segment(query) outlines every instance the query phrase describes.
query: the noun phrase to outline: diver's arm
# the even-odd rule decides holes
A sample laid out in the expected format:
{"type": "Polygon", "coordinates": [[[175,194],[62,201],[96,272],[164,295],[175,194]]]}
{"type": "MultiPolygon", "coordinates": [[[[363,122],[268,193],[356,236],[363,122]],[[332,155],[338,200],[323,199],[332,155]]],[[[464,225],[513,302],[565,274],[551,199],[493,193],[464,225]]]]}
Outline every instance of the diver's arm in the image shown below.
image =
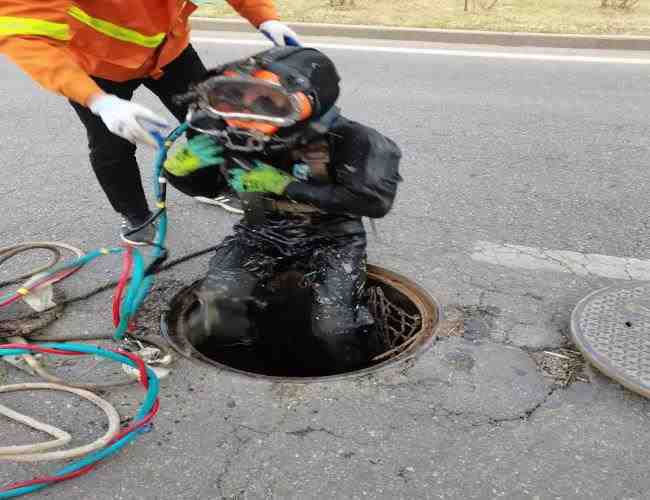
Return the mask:
{"type": "Polygon", "coordinates": [[[378,218],[385,216],[391,208],[396,195],[398,183],[401,179],[398,169],[401,152],[395,143],[375,130],[351,121],[341,119],[340,123],[334,126],[330,131],[330,162],[335,180],[333,184],[315,184],[303,182],[293,182],[288,185],[285,193],[287,197],[295,201],[313,205],[329,213],[341,213],[378,218]]]}

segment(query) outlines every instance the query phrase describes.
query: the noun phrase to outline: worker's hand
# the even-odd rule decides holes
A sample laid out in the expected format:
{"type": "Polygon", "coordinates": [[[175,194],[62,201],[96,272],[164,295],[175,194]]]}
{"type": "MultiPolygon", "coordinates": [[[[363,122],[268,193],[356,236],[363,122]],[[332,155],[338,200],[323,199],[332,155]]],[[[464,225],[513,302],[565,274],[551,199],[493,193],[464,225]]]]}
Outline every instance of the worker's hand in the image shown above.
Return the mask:
{"type": "Polygon", "coordinates": [[[236,192],[261,192],[272,193],[278,195],[282,195],[289,184],[297,179],[286,173],[262,162],[256,161],[256,168],[248,171],[240,168],[230,170],[229,175],[229,184],[236,192]]]}
{"type": "Polygon", "coordinates": [[[290,28],[282,22],[275,20],[271,20],[261,23],[258,30],[277,46],[300,46],[301,44],[297,34],[290,28]]]}
{"type": "Polygon", "coordinates": [[[165,170],[176,176],[186,176],[199,169],[204,167],[220,165],[224,163],[223,152],[223,148],[207,135],[201,134],[191,139],[172,156],[167,159],[164,164],[165,170]]]}
{"type": "Polygon", "coordinates": [[[92,99],[89,105],[90,110],[101,118],[109,130],[113,133],[133,143],[144,143],[156,147],[157,143],[149,132],[151,131],[163,129],[169,126],[165,119],[160,117],[141,105],[125,100],[113,95],[105,94],[92,99]]]}

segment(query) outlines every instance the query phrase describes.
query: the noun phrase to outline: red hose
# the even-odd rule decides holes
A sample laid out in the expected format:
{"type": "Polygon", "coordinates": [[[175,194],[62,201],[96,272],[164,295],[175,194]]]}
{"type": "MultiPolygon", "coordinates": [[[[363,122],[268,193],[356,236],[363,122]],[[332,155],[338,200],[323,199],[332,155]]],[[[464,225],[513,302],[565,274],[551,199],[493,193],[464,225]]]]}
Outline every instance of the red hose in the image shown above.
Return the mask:
{"type": "MultiPolygon", "coordinates": [[[[40,345],[15,343],[8,343],[6,344],[0,344],[0,349],[19,349],[57,355],[90,355],[86,353],[73,351],[66,351],[65,349],[44,347],[40,345]]],[[[118,349],[107,349],[110,351],[126,357],[134,362],[139,372],[139,379],[144,388],[148,389],[148,378],[146,365],[140,357],[134,354],[118,349]]]]}
{"type": "MultiPolygon", "coordinates": [[[[46,483],[56,483],[76,478],[91,472],[95,468],[97,464],[92,464],[68,474],[61,476],[46,476],[26,481],[9,484],[2,488],[0,492],[8,491],[14,489],[46,483]]],[[[158,398],[152,407],[151,411],[141,420],[132,423],[113,438],[109,444],[111,444],[121,439],[128,434],[148,424],[157,414],[160,406],[158,398]]]]}
{"type": "Polygon", "coordinates": [[[1,303],[0,304],[0,308],[7,306],[18,300],[22,297],[20,294],[16,293],[14,296],[7,300],[1,303]]]}
{"type": "Polygon", "coordinates": [[[120,323],[121,305],[124,291],[130,277],[132,268],[133,261],[132,248],[131,246],[127,246],[123,259],[123,267],[115,293],[113,297],[112,308],[113,327],[117,327],[120,323]]]}
{"type": "MultiPolygon", "coordinates": [[[[69,480],[86,474],[93,470],[97,464],[92,464],[68,474],[60,476],[47,476],[33,479],[28,481],[13,483],[2,488],[0,492],[4,492],[14,489],[46,483],[55,483],[69,480]]],[[[160,406],[159,399],[156,399],[149,413],[140,420],[133,422],[121,431],[113,438],[109,444],[114,443],[128,434],[148,424],[157,414],[160,406]]],[[[14,343],[15,344],[1,344],[0,349],[23,349],[31,351],[53,354],[68,355],[85,355],[85,353],[66,351],[61,349],[14,343]]],[[[147,368],[143,360],[136,355],[128,352],[117,349],[110,349],[111,351],[127,357],[135,363],[138,369],[140,383],[146,388],[148,388],[148,381],[147,368]]]]}
{"type": "Polygon", "coordinates": [[[148,379],[147,368],[143,360],[138,356],[132,353],[127,352],[120,349],[107,349],[116,353],[124,356],[128,358],[135,363],[140,375],[139,379],[144,388],[148,390],[148,379]]]}
{"type": "MultiPolygon", "coordinates": [[[[61,476],[46,476],[26,481],[14,483],[8,485],[4,487],[0,491],[8,491],[14,489],[46,483],[56,483],[76,478],[91,472],[97,464],[92,464],[68,474],[61,476]]],[[[142,420],[132,423],[113,438],[109,444],[111,444],[121,439],[128,434],[148,424],[157,414],[160,406],[157,398],[151,410],[142,420]]]]}
{"type": "MultiPolygon", "coordinates": [[[[31,292],[47,284],[52,284],[62,280],[68,277],[78,271],[81,267],[76,267],[76,268],[65,270],[53,276],[49,276],[45,277],[37,282],[26,288],[31,292]]],[[[5,307],[21,299],[24,296],[16,292],[14,296],[4,302],[0,303],[0,308],[5,307]]]]}
{"type": "Polygon", "coordinates": [[[43,346],[36,346],[32,344],[9,343],[5,344],[1,344],[0,349],[20,349],[30,351],[34,351],[44,353],[62,355],[86,355],[88,354],[80,352],[72,351],[67,351],[63,349],[42,347],[43,346]]]}
{"type": "Polygon", "coordinates": [[[75,478],[90,472],[95,466],[95,464],[91,464],[78,470],[62,476],[47,476],[21,482],[12,483],[4,487],[0,492],[3,492],[19,488],[45,483],[53,483],[60,482],[75,478]]]}

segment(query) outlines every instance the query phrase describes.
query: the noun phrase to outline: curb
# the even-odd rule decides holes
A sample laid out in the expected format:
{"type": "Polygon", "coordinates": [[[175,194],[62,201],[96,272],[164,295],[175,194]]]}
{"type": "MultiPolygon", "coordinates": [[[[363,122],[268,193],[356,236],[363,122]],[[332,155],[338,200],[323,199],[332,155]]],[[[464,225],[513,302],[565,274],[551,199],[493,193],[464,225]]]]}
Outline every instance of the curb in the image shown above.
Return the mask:
{"type": "MultiPolygon", "coordinates": [[[[650,50],[650,37],[601,35],[597,36],[585,35],[565,35],[561,34],[492,32],[485,31],[382,27],[373,26],[326,24],[288,22],[289,26],[302,36],[326,36],[421,42],[442,43],[476,44],[521,47],[525,46],[555,48],[619,50],[636,50],[641,51],[650,50]]],[[[215,18],[191,17],[191,28],[197,30],[235,32],[255,32],[254,28],[246,21],[215,18]]]]}

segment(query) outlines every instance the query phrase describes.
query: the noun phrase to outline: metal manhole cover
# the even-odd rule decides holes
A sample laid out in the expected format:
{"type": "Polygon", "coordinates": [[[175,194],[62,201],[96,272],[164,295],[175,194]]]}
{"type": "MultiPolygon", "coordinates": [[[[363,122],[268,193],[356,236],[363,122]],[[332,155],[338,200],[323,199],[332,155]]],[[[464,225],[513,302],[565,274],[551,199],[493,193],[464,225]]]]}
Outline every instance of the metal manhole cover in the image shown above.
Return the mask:
{"type": "Polygon", "coordinates": [[[571,318],[571,330],[574,341],[587,360],[605,374],[633,391],[650,398],[650,283],[641,285],[627,285],[611,287],[596,291],[581,300],[573,311],[571,318]]]}

